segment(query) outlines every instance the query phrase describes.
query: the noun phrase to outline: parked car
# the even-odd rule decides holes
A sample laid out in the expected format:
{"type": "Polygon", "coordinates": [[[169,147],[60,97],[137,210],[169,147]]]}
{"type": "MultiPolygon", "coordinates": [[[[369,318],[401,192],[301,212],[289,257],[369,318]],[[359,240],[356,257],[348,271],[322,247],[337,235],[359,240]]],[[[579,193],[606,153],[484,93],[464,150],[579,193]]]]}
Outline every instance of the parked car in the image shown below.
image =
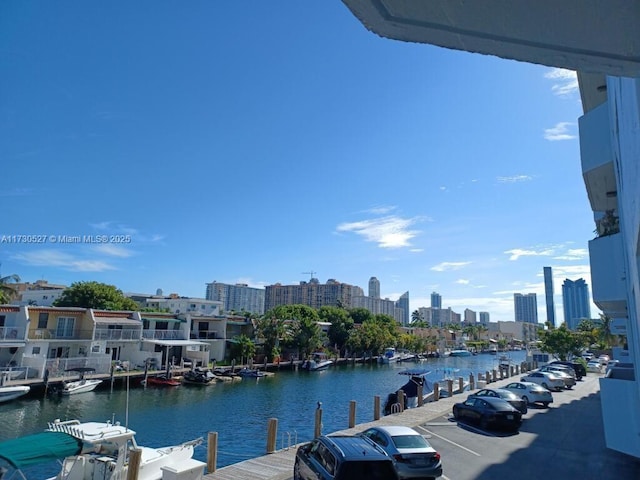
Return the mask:
{"type": "Polygon", "coordinates": [[[522,422],[522,414],[508,402],[504,399],[492,397],[470,397],[465,402],[457,403],[453,406],[453,415],[456,420],[466,420],[478,424],[482,429],[497,428],[504,428],[514,432],[518,430],[522,422]]]}
{"type": "Polygon", "coordinates": [[[501,388],[510,391],[518,396],[530,405],[538,403],[543,405],[544,407],[548,407],[553,401],[553,397],[550,391],[536,383],[530,382],[512,382],[501,388]]]}
{"type": "Polygon", "coordinates": [[[550,365],[564,365],[570,367],[574,370],[577,380],[580,381],[587,373],[586,369],[584,364],[580,362],[566,361],[557,360],[550,363],[550,365]]]}
{"type": "Polygon", "coordinates": [[[597,373],[604,373],[606,367],[596,359],[592,360],[590,360],[587,364],[587,370],[588,372],[597,373]]]}
{"type": "Polygon", "coordinates": [[[361,434],[367,437],[380,446],[394,461],[396,471],[400,479],[429,478],[436,478],[441,476],[443,470],[440,455],[419,432],[409,427],[403,426],[376,426],[366,430],[361,434]]]}
{"type": "Polygon", "coordinates": [[[513,407],[520,411],[522,414],[526,414],[528,410],[527,402],[522,399],[511,391],[500,388],[486,388],[478,391],[468,396],[468,397],[488,397],[501,398],[505,400],[510,403],[513,407]]]}
{"type": "Polygon", "coordinates": [[[554,390],[559,391],[564,390],[565,386],[565,382],[557,376],[548,372],[533,371],[528,374],[522,377],[521,381],[525,382],[526,381],[536,383],[549,390],[554,390]]]}
{"type": "Polygon", "coordinates": [[[548,365],[544,366],[539,368],[538,371],[543,372],[547,372],[552,374],[562,379],[564,383],[564,388],[570,389],[576,384],[576,380],[574,372],[569,373],[564,369],[548,365]]]}
{"type": "Polygon", "coordinates": [[[337,435],[333,436],[321,436],[308,443],[301,445],[296,452],[293,477],[294,480],[398,480],[393,461],[382,448],[365,436],[356,436],[337,435]]]}

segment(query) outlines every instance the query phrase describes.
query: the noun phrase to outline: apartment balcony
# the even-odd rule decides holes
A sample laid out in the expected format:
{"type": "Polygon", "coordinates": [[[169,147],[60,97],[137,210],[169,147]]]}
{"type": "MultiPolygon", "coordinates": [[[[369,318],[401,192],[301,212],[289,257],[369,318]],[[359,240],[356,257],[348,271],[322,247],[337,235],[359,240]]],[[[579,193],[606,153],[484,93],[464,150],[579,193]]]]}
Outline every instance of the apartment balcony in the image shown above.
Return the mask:
{"type": "Polygon", "coordinates": [[[618,205],[617,196],[617,187],[614,166],[614,156],[611,142],[610,125],[608,102],[605,102],[579,118],[580,148],[583,177],[591,207],[594,212],[604,212],[608,210],[617,210],[618,205]]]}
{"type": "Polygon", "coordinates": [[[210,339],[222,339],[223,337],[219,332],[215,331],[200,331],[196,332],[191,332],[190,336],[192,340],[193,339],[199,339],[203,340],[210,339]]]}
{"type": "Polygon", "coordinates": [[[611,449],[636,457],[640,457],[640,406],[639,387],[636,378],[631,374],[632,379],[612,378],[600,378],[600,390],[602,411],[606,446],[611,449]]]}
{"type": "Polygon", "coordinates": [[[183,331],[177,330],[143,330],[142,335],[143,339],[166,340],[187,340],[187,337],[183,331]]]}
{"type": "Polygon", "coordinates": [[[591,268],[593,302],[607,315],[611,318],[627,318],[627,292],[625,263],[623,257],[622,237],[621,232],[609,235],[603,236],[594,239],[589,242],[589,249],[591,268]]]}
{"type": "Polygon", "coordinates": [[[610,332],[615,335],[627,335],[628,325],[628,318],[611,318],[610,323],[610,332]]]}
{"type": "Polygon", "coordinates": [[[142,329],[96,329],[94,335],[94,340],[121,341],[139,341],[142,336],[142,329]]]}
{"type": "Polygon", "coordinates": [[[5,342],[25,341],[25,327],[9,326],[0,327],[0,345],[5,342]]]}

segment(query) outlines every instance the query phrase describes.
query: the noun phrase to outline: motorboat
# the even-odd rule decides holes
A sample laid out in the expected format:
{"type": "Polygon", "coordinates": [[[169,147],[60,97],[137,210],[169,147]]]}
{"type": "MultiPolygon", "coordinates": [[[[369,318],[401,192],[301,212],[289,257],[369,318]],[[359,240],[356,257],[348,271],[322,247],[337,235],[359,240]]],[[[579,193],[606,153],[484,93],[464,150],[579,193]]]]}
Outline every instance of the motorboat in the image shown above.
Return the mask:
{"type": "Polygon", "coordinates": [[[183,375],[182,379],[183,383],[190,385],[202,385],[200,386],[209,385],[216,382],[216,376],[209,370],[203,369],[196,367],[195,369],[188,371],[183,375]]]}
{"type": "Polygon", "coordinates": [[[146,386],[171,387],[180,386],[181,382],[176,379],[166,375],[160,375],[156,376],[151,376],[147,377],[147,379],[142,381],[141,383],[146,386]]]}
{"type": "Polygon", "coordinates": [[[95,479],[116,480],[135,477],[139,480],[160,480],[164,478],[178,478],[201,479],[206,464],[193,459],[194,448],[202,443],[202,438],[183,443],[179,445],[156,448],[139,446],[135,439],[136,432],[117,422],[81,422],[77,420],[62,421],[57,420],[49,424],[45,432],[0,442],[0,458],[19,473],[26,466],[63,459],[61,469],[57,475],[48,480],[74,480],[95,479]],[[137,474],[128,475],[128,469],[137,463],[133,456],[140,453],[137,474]]]}
{"type": "Polygon", "coordinates": [[[301,366],[301,369],[309,371],[318,371],[326,369],[334,363],[334,362],[327,357],[325,353],[321,352],[316,352],[318,353],[314,353],[312,358],[304,361],[301,366]]]}
{"type": "Polygon", "coordinates": [[[449,356],[452,357],[465,357],[472,356],[472,354],[469,350],[460,348],[462,349],[455,349],[450,351],[449,356]]]}
{"type": "Polygon", "coordinates": [[[242,377],[257,378],[264,377],[266,374],[263,372],[255,369],[243,368],[242,369],[235,373],[242,377]]]}
{"type": "Polygon", "coordinates": [[[20,385],[13,386],[5,385],[10,378],[10,376],[6,374],[0,377],[0,403],[7,402],[27,394],[30,390],[30,386],[18,386],[20,385]]]}
{"type": "Polygon", "coordinates": [[[384,350],[383,355],[379,359],[380,363],[387,364],[396,363],[401,357],[394,347],[389,347],[384,350]]]}
{"type": "Polygon", "coordinates": [[[64,381],[62,389],[60,392],[63,395],[69,395],[89,392],[94,390],[103,381],[98,379],[89,379],[85,378],[86,373],[95,372],[95,368],[76,368],[74,369],[69,369],[66,371],[74,371],[79,373],[79,379],[72,381],[64,381]]]}

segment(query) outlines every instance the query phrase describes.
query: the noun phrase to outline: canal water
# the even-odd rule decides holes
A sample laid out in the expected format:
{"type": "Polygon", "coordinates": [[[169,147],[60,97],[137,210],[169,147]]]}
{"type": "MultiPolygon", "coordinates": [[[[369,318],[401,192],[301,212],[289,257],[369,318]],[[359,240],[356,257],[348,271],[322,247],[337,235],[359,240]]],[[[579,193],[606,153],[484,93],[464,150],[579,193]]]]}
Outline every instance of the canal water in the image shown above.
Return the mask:
{"type": "MultiPolygon", "coordinates": [[[[352,400],[357,402],[356,424],[373,421],[374,396],[379,395],[383,406],[388,393],[398,390],[409,378],[399,373],[409,368],[423,368],[431,372],[427,377],[432,382],[447,376],[468,378],[470,372],[476,375],[497,367],[498,360],[495,355],[481,354],[468,357],[429,359],[420,363],[403,363],[388,365],[367,364],[345,365],[318,372],[294,371],[278,371],[273,376],[232,382],[217,383],[206,387],[186,385],[170,388],[137,387],[110,389],[106,386],[93,392],[66,397],[37,399],[28,398],[0,404],[0,441],[43,431],[53,419],[89,421],[103,421],[114,418],[137,432],[136,439],[140,445],[154,447],[176,444],[200,437],[206,439],[208,432],[218,432],[218,468],[265,454],[268,422],[270,418],[278,418],[277,449],[312,439],[314,431],[315,411],[320,401],[323,409],[323,434],[348,428],[349,407],[352,400]]],[[[27,478],[44,478],[57,472],[56,465],[38,466],[27,478]]],[[[206,462],[206,443],[196,449],[195,458],[206,462]]],[[[514,364],[525,360],[525,351],[509,353],[514,364]]]]}

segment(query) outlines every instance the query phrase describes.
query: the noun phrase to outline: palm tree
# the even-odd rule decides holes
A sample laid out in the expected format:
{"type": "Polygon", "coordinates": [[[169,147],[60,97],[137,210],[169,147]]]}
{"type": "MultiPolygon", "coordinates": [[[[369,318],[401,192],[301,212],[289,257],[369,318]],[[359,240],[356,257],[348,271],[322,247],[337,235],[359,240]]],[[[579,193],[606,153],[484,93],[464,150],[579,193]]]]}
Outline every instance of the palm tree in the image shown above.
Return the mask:
{"type": "Polygon", "coordinates": [[[3,277],[0,277],[0,304],[4,304],[7,303],[17,296],[17,292],[14,286],[11,286],[10,283],[16,283],[20,282],[20,278],[17,274],[14,274],[3,277]]]}

